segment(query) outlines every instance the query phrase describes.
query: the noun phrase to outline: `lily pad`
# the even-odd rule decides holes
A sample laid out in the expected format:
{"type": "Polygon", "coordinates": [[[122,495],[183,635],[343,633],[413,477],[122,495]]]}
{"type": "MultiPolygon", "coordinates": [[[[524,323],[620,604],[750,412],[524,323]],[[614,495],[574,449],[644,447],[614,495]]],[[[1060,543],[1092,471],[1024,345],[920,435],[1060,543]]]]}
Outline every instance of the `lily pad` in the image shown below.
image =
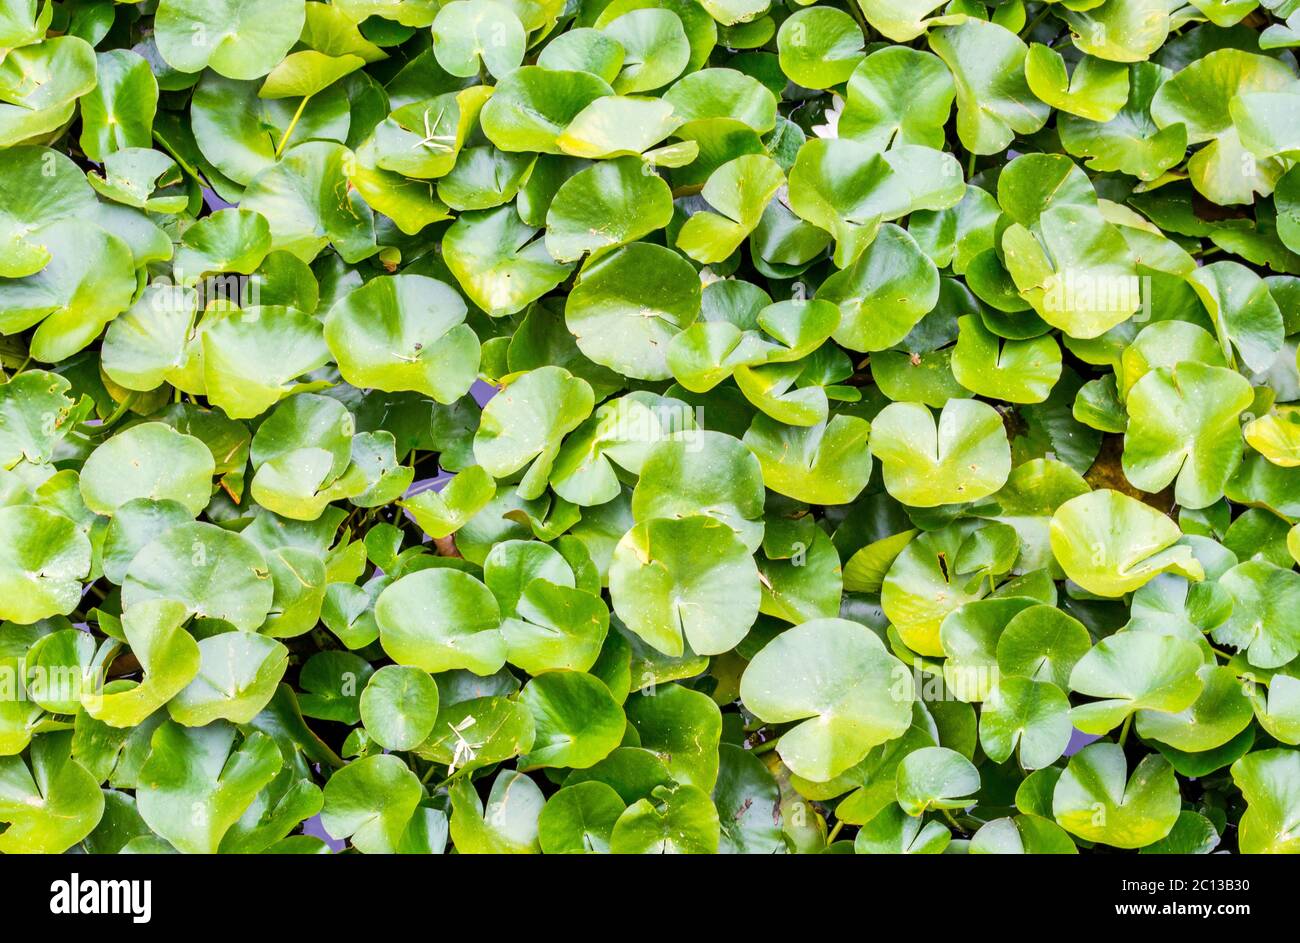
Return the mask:
{"type": "Polygon", "coordinates": [[[911,676],[900,662],[887,653],[879,639],[866,627],[840,619],[825,619],[812,621],[783,632],[754,656],[741,679],[741,698],[763,720],[776,723],[803,721],[783,735],[776,748],[787,766],[795,773],[814,782],[826,782],[861,761],[874,745],[899,737],[910,725],[914,691],[911,676]]]}

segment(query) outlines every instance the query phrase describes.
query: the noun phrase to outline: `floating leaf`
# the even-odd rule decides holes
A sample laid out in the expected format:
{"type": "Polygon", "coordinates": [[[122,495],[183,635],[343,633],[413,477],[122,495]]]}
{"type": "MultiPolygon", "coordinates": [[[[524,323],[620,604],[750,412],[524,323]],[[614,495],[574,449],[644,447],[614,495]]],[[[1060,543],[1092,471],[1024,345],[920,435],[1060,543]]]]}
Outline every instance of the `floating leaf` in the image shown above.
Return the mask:
{"type": "Polygon", "coordinates": [[[1233,779],[1242,791],[1248,806],[1241,822],[1241,848],[1244,853],[1293,853],[1296,838],[1292,837],[1298,814],[1294,775],[1299,757],[1293,750],[1274,749],[1252,753],[1234,762],[1231,769],[1233,779]]]}
{"type": "Polygon", "coordinates": [[[131,562],[123,582],[122,597],[125,608],[152,599],[172,599],[184,604],[189,613],[205,618],[222,619],[245,631],[255,631],[262,625],[271,607],[273,591],[269,570],[263,556],[256,546],[240,535],[202,521],[171,528],[143,548],[131,562]]]}
{"type": "Polygon", "coordinates": [[[70,519],[56,512],[32,506],[0,508],[0,585],[4,602],[0,604],[0,617],[21,624],[30,624],[52,616],[70,613],[76,608],[83,590],[81,582],[89,573],[91,554],[90,542],[70,519]]]}
{"type": "Polygon", "coordinates": [[[633,631],[661,652],[676,656],[683,654],[686,644],[697,654],[716,654],[730,650],[745,636],[757,616],[759,604],[758,571],[744,543],[727,524],[703,515],[677,519],[655,518],[637,525],[618,542],[610,565],[609,582],[614,608],[633,631]]]}
{"type": "Polygon", "coordinates": [[[980,785],[978,772],[969,760],[954,751],[941,747],[926,747],[908,754],[899,765],[897,773],[897,793],[899,806],[910,816],[919,817],[928,809],[962,808],[973,803],[969,796],[977,791],[980,785]]]}
{"type": "Polygon", "coordinates": [[[968,18],[958,25],[937,27],[927,35],[931,47],[952,72],[956,91],[958,133],[963,145],[976,154],[993,154],[1006,148],[1015,135],[1036,132],[1046,121],[1051,109],[1033,95],[1023,73],[1028,48],[1015,34],[996,24],[968,18]]]}
{"type": "Polygon", "coordinates": [[[873,746],[900,736],[910,724],[913,683],[903,665],[887,653],[877,637],[861,625],[840,619],[821,619],[785,631],[761,650],[751,661],[741,680],[741,698],[760,718],[773,723],[804,721],[783,735],[777,748],[785,764],[796,774],[816,782],[828,781],[862,760],[873,746]]]}
{"type": "Polygon", "coordinates": [[[591,360],[632,377],[648,380],[666,379],[672,375],[667,362],[668,344],[676,334],[695,320],[700,310],[700,282],[691,264],[671,249],[638,241],[608,254],[584,269],[565,305],[565,320],[581,351],[591,360]]]}
{"type": "Polygon", "coordinates": [[[433,673],[459,668],[469,669],[480,675],[488,675],[500,669],[506,658],[506,644],[500,632],[500,613],[495,599],[483,584],[470,575],[456,570],[439,568],[419,571],[398,579],[383,590],[375,603],[375,615],[384,649],[399,665],[411,665],[433,673]]]}
{"type": "Polygon", "coordinates": [[[1176,544],[1182,534],[1172,521],[1149,506],[1118,492],[1103,489],[1073,498],[1059,507],[1052,518],[1050,535],[1052,552],[1070,578],[1089,591],[1104,596],[1119,596],[1138,588],[1161,572],[1175,572],[1193,579],[1200,579],[1204,572],[1188,548],[1176,544]]]}
{"type": "Polygon", "coordinates": [[[1223,488],[1240,462],[1242,443],[1238,415],[1252,404],[1254,396],[1249,383],[1233,370],[1187,361],[1170,368],[1161,367],[1145,374],[1128,392],[1127,408],[1129,417],[1123,462],[1125,475],[1136,486],[1155,493],[1177,479],[1174,498],[1185,508],[1202,508],[1221,498],[1223,488]]]}
{"type": "Polygon", "coordinates": [[[1005,482],[1010,471],[1010,452],[1001,418],[986,404],[973,400],[954,399],[944,406],[937,424],[927,408],[917,403],[892,403],[878,414],[871,431],[871,451],[882,462],[886,486],[891,495],[907,504],[923,507],[974,501],[996,492],[1005,482]]]}
{"type": "Polygon", "coordinates": [[[520,695],[521,702],[533,716],[536,733],[532,746],[520,761],[523,768],[549,767],[588,768],[606,756],[620,743],[625,723],[623,713],[605,685],[599,680],[585,673],[566,671],[541,674],[526,685],[520,695]]]}
{"type": "Polygon", "coordinates": [[[1190,707],[1203,690],[1205,680],[1196,673],[1202,662],[1200,651],[1193,643],[1175,636],[1144,632],[1126,632],[1105,638],[1076,663],[1070,674],[1069,687],[1075,692],[1107,699],[1081,705],[1072,711],[1074,725],[1089,733],[1105,733],[1117,726],[1134,710],[1149,710],[1176,713],[1190,707]]]}
{"type": "Polygon", "coordinates": [[[135,426],[110,438],[86,459],[80,480],[82,495],[91,511],[110,515],[121,505],[135,498],[178,501],[196,517],[210,501],[215,464],[211,452],[201,440],[178,432],[165,424],[153,422],[135,426]]]}
{"type": "Polygon", "coordinates": [[[158,51],[169,65],[182,72],[198,72],[209,66],[220,74],[235,79],[254,79],[266,74],[287,54],[302,30],[306,14],[304,0],[277,0],[251,8],[233,0],[164,0],[159,5],[155,22],[158,51]]]}
{"type": "Polygon", "coordinates": [[[1157,755],[1149,755],[1128,775],[1123,749],[1114,743],[1094,743],[1073,756],[1057,783],[1052,797],[1052,812],[1058,824],[1077,837],[1122,848],[1138,848],[1164,838],[1172,829],[1180,811],[1179,793],[1173,769],[1165,759],[1157,755]]]}
{"type": "Polygon", "coordinates": [[[61,854],[91,833],[103,813],[105,800],[96,780],[80,763],[68,757],[67,748],[48,744],[33,750],[31,766],[20,756],[0,756],[0,780],[4,785],[3,796],[0,800],[0,820],[8,825],[0,837],[0,850],[7,854],[22,853],[61,854]]]}
{"type": "Polygon", "coordinates": [[[1300,169],[1298,0],[997,0],[798,0],[155,0],[7,0],[0,15],[0,852],[354,853],[1093,854],[1229,854],[1293,850],[1292,749],[1300,740],[1300,169]]]}
{"type": "Polygon", "coordinates": [[[464,324],[466,308],[459,295],[443,283],[417,274],[376,278],[340,299],[326,316],[324,336],[345,379],[355,386],[390,391],[413,390],[427,394],[442,403],[452,403],[467,392],[477,373],[479,343],[472,330],[464,324]]]}
{"type": "Polygon", "coordinates": [[[272,781],[284,761],[274,740],[257,731],[238,740],[238,730],[228,723],[218,722],[199,728],[185,728],[167,720],[154,732],[149,756],[140,772],[141,781],[137,789],[137,807],[148,826],[182,852],[198,854],[216,852],[229,831],[242,817],[262,789],[272,781]]]}

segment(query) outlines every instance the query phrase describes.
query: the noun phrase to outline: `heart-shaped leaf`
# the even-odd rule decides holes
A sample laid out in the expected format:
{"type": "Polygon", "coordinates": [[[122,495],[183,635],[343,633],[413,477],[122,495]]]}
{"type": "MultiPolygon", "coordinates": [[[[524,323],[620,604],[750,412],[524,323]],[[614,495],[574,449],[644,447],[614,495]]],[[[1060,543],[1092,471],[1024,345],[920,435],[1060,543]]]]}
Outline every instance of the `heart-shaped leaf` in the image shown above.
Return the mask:
{"type": "Polygon", "coordinates": [[[840,619],[820,619],[786,630],[753,657],[741,680],[741,698],[760,718],[773,723],[804,721],[783,735],[776,748],[789,769],[803,777],[818,782],[828,781],[859,762],[873,746],[900,736],[910,724],[913,682],[903,665],[887,653],[879,639],[863,626],[840,619]]]}

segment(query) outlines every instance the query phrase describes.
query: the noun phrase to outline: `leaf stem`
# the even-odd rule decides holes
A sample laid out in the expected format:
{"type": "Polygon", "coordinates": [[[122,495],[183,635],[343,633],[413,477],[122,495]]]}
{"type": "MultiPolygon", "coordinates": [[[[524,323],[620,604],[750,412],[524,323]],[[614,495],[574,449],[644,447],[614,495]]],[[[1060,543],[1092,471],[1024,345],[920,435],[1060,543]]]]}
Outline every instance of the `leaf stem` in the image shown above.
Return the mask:
{"type": "Polygon", "coordinates": [[[296,127],[301,117],[308,102],[312,96],[306,94],[302,99],[291,120],[274,151],[274,157],[277,161],[283,152],[288,141],[292,133],[296,127]]]}
{"type": "Polygon", "coordinates": [[[97,425],[88,425],[84,423],[80,425],[93,434],[101,434],[114,426],[129,410],[134,404],[138,396],[137,392],[131,392],[117,405],[113,413],[102,422],[97,425]]]}
{"type": "Polygon", "coordinates": [[[1134,715],[1131,713],[1126,717],[1122,726],[1118,741],[1118,745],[1122,747],[1125,745],[1134,715]]]}
{"type": "Polygon", "coordinates": [[[846,0],[846,5],[849,9],[850,14],[854,17],[862,31],[865,42],[870,36],[871,32],[864,18],[864,16],[858,4],[858,0],[846,0]]]}
{"type": "Polygon", "coordinates": [[[835,824],[832,828],[827,837],[826,842],[828,846],[833,843],[844,825],[844,822],[837,820],[835,824]]]}
{"type": "Polygon", "coordinates": [[[1023,39],[1029,36],[1032,32],[1046,17],[1050,13],[1051,7],[1050,3],[1044,2],[1042,9],[1039,12],[1022,30],[1018,36],[1023,39]]]}

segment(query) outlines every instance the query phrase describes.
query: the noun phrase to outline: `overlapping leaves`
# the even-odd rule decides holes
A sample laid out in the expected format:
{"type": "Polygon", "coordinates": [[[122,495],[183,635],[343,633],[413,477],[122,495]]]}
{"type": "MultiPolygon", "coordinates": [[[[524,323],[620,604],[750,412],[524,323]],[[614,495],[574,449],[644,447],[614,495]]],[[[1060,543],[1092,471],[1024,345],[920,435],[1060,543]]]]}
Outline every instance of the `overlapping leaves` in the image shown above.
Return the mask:
{"type": "Polygon", "coordinates": [[[484,853],[1071,853],[1082,850],[1296,852],[1300,768],[1300,79],[1296,11],[1274,3],[1012,2],[690,0],[374,2],[175,0],[136,4],[10,3],[0,36],[0,851],[484,853]]]}

